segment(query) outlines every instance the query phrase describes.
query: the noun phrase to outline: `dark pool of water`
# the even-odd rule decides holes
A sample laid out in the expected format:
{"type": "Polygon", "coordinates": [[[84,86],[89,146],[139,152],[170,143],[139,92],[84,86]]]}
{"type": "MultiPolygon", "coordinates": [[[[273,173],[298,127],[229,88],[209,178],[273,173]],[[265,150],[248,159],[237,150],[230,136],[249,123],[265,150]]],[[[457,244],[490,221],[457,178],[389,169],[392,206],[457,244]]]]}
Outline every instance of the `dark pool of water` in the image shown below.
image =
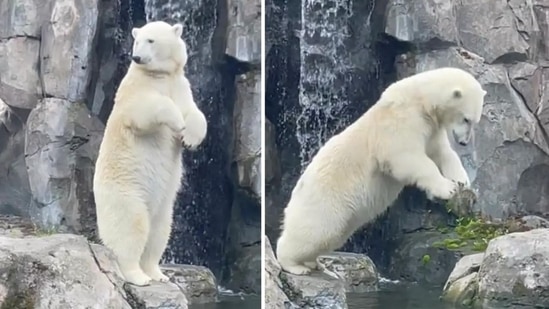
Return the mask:
{"type": "Polygon", "coordinates": [[[219,302],[215,303],[204,304],[198,305],[193,305],[189,306],[189,309],[261,309],[261,301],[260,296],[252,295],[253,296],[227,295],[219,295],[219,302]]]}
{"type": "Polygon", "coordinates": [[[422,286],[415,284],[391,283],[389,284],[382,284],[379,291],[370,293],[352,294],[347,294],[347,303],[349,309],[455,309],[455,307],[443,302],[439,298],[443,287],[432,287],[422,286]]]}

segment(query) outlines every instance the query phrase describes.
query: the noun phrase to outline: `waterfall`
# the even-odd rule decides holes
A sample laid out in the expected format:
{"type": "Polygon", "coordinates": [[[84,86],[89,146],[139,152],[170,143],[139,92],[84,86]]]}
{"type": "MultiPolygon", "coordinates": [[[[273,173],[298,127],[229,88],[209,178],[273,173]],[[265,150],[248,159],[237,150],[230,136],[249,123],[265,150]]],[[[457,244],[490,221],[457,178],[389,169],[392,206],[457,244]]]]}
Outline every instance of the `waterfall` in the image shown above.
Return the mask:
{"type": "MultiPolygon", "coordinates": [[[[352,98],[356,86],[355,75],[351,74],[360,66],[349,51],[350,40],[357,40],[352,31],[350,20],[355,12],[352,0],[303,0],[301,4],[301,32],[300,49],[301,71],[299,82],[299,100],[300,112],[297,118],[297,139],[300,146],[299,153],[302,170],[306,167],[319,148],[325,143],[327,139],[344,128],[356,117],[347,111],[351,105],[363,103],[365,107],[368,102],[355,102],[352,98]]],[[[368,28],[374,5],[374,1],[370,1],[370,8],[363,21],[368,28]]]]}

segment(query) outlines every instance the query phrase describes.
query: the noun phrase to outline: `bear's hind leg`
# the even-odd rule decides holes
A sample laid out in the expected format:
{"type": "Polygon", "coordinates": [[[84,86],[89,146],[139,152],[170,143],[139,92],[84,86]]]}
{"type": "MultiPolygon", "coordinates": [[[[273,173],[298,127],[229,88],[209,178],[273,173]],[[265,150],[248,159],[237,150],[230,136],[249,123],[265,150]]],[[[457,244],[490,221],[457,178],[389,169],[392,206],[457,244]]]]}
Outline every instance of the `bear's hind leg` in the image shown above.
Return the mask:
{"type": "Polygon", "coordinates": [[[152,222],[154,222],[154,226],[151,230],[145,249],[141,258],[140,265],[146,274],[156,281],[165,282],[169,281],[169,278],[161,272],[159,265],[160,261],[169,241],[172,225],[172,220],[173,208],[172,204],[168,205],[161,205],[165,208],[161,210],[152,218],[152,222]]]}
{"type": "Polygon", "coordinates": [[[321,251],[314,247],[310,241],[306,243],[302,242],[296,243],[297,240],[291,240],[283,233],[277,243],[277,258],[283,270],[290,273],[298,275],[306,275],[311,273],[313,266],[313,262],[316,269],[316,258],[320,255],[321,251]]]}
{"type": "Polygon", "coordinates": [[[319,270],[321,269],[320,264],[316,261],[307,261],[303,263],[305,264],[304,265],[309,268],[313,270],[319,270]]]}
{"type": "Polygon", "coordinates": [[[122,274],[127,282],[139,286],[144,286],[150,284],[151,278],[140,268],[139,261],[141,256],[150,230],[149,219],[149,215],[146,206],[138,199],[123,197],[111,203],[112,207],[120,207],[120,205],[127,205],[125,211],[118,214],[104,207],[98,213],[98,225],[99,235],[103,243],[112,250],[115,255],[122,274]]]}

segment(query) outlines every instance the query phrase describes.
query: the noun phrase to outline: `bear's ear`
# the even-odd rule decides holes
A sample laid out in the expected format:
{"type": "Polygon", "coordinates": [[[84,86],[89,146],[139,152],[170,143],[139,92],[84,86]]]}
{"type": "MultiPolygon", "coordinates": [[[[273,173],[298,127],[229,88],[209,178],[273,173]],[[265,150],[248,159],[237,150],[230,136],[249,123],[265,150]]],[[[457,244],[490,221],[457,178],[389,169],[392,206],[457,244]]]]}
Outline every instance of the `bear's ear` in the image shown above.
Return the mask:
{"type": "Polygon", "coordinates": [[[183,26],[181,24],[177,23],[172,26],[172,29],[177,37],[181,37],[183,30],[183,26]]]}
{"type": "Polygon", "coordinates": [[[482,90],[483,94],[484,97],[487,93],[485,90],[482,90]]]}
{"type": "Polygon", "coordinates": [[[131,32],[133,38],[135,39],[137,37],[138,33],[138,31],[141,29],[137,27],[134,27],[131,32]]]}
{"type": "Polygon", "coordinates": [[[462,91],[459,89],[454,89],[453,94],[452,92],[453,98],[454,98],[458,99],[462,97],[462,91]]]}

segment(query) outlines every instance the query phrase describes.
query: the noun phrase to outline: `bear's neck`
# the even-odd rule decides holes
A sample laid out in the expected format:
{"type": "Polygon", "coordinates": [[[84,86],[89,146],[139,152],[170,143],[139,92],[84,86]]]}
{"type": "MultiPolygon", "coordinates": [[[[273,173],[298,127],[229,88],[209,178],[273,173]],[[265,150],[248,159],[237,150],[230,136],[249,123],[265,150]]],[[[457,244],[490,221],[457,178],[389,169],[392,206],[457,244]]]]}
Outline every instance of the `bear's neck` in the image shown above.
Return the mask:
{"type": "Polygon", "coordinates": [[[164,79],[173,77],[183,73],[183,68],[179,65],[175,70],[171,71],[155,70],[147,70],[136,65],[132,62],[130,65],[129,70],[134,70],[138,71],[147,76],[154,79],[164,79]]]}

